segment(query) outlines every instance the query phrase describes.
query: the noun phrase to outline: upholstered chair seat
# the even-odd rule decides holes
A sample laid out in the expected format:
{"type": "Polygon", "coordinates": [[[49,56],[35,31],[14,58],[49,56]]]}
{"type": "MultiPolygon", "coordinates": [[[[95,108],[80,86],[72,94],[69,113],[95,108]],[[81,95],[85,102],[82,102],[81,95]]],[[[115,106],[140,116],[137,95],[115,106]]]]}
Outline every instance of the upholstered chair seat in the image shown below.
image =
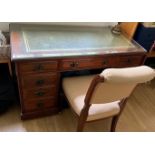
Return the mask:
{"type": "MultiPolygon", "coordinates": [[[[80,115],[82,109],[85,103],[84,102],[85,97],[92,80],[93,80],[94,76],[78,76],[80,77],[75,77],[65,78],[63,81],[63,88],[66,96],[72,109],[75,111],[77,115],[80,115]]],[[[99,104],[92,104],[92,105],[89,110],[89,115],[88,113],[87,121],[90,121],[104,118],[108,117],[112,115],[116,115],[119,113],[120,109],[119,104],[117,104],[121,101],[120,100],[113,102],[109,103],[99,104]]],[[[101,96],[104,94],[100,94],[101,96]]]]}

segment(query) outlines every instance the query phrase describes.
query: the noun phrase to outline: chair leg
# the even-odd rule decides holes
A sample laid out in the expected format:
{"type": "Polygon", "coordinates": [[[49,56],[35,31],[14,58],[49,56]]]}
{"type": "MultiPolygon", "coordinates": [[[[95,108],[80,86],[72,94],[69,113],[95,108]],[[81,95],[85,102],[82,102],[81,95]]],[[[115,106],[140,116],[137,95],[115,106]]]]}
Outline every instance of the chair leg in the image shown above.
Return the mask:
{"type": "Polygon", "coordinates": [[[84,126],[86,122],[88,114],[88,112],[90,105],[86,105],[88,106],[84,106],[79,117],[77,128],[77,132],[82,132],[84,128],[84,126]]]}
{"type": "Polygon", "coordinates": [[[82,132],[84,128],[85,122],[79,119],[77,127],[77,131],[76,129],[77,132],[82,132]]]}
{"type": "Polygon", "coordinates": [[[115,132],[117,123],[119,119],[119,118],[123,111],[125,107],[127,102],[127,98],[123,100],[118,104],[120,105],[120,109],[121,109],[119,114],[113,117],[111,125],[111,132],[115,132]]]}
{"type": "Polygon", "coordinates": [[[112,120],[111,127],[111,132],[115,132],[116,130],[117,123],[119,119],[119,116],[114,116],[112,120]]]}

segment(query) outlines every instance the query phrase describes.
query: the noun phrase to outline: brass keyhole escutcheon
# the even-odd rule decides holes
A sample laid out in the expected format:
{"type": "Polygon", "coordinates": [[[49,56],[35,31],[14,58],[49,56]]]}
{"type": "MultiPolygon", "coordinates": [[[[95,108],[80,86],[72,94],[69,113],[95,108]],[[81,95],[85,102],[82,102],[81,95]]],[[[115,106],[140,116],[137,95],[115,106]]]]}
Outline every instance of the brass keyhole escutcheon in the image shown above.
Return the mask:
{"type": "Polygon", "coordinates": [[[35,71],[39,71],[43,70],[43,65],[42,64],[39,64],[35,65],[35,66],[33,70],[35,71]]]}
{"type": "Polygon", "coordinates": [[[131,59],[128,59],[127,62],[130,63],[131,63],[131,59]]]}
{"type": "Polygon", "coordinates": [[[105,59],[102,63],[102,65],[107,65],[108,63],[107,59],[106,61],[105,59]]]}
{"type": "Polygon", "coordinates": [[[41,102],[39,102],[36,104],[38,108],[43,108],[44,106],[45,105],[41,102]]]}

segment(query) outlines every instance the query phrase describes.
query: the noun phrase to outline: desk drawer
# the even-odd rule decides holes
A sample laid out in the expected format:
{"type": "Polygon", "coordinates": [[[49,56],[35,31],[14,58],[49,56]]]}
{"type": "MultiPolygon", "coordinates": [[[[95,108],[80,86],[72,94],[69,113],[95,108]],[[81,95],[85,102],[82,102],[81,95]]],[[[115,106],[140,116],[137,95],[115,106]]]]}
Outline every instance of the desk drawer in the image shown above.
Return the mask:
{"type": "Polygon", "coordinates": [[[22,73],[32,72],[34,73],[43,72],[47,72],[47,71],[49,72],[55,70],[57,70],[58,66],[58,62],[56,61],[40,61],[36,62],[29,62],[19,63],[19,71],[22,73]]]}
{"type": "Polygon", "coordinates": [[[110,66],[113,64],[115,64],[115,58],[112,62],[109,58],[110,57],[107,57],[103,58],[98,58],[82,59],[75,59],[65,60],[61,61],[60,66],[60,70],[70,70],[85,69],[101,68],[102,68],[110,66]]]}
{"type": "Polygon", "coordinates": [[[55,85],[54,85],[50,87],[41,88],[27,89],[29,90],[25,89],[23,91],[23,97],[25,100],[28,99],[39,99],[45,97],[54,97],[56,94],[57,89],[55,85]]]}
{"type": "Polygon", "coordinates": [[[50,86],[55,83],[56,83],[58,78],[58,74],[56,73],[50,73],[46,74],[41,74],[31,75],[23,76],[22,80],[21,78],[22,86],[25,88],[36,88],[34,87],[38,88],[36,87],[50,86]]]}
{"type": "Polygon", "coordinates": [[[43,110],[45,108],[55,107],[57,103],[55,98],[54,98],[50,97],[52,98],[47,98],[32,100],[25,100],[24,103],[24,107],[25,111],[32,111],[43,110]]]}
{"type": "Polygon", "coordinates": [[[128,67],[137,66],[141,64],[142,60],[143,57],[141,56],[120,56],[118,59],[118,63],[115,65],[118,67],[128,67]]]}

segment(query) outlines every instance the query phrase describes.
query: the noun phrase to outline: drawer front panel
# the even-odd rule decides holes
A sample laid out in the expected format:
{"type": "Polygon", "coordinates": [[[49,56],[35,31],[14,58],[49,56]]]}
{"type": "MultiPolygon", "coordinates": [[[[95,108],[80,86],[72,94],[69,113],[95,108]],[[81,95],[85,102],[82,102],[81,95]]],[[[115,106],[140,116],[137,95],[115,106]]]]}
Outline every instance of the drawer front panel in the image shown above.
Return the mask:
{"type": "Polygon", "coordinates": [[[25,73],[29,72],[36,73],[43,72],[47,72],[47,71],[49,72],[55,70],[57,70],[58,66],[58,62],[56,61],[44,61],[40,62],[28,62],[20,63],[19,65],[19,69],[21,73],[25,73]]]}
{"type": "Polygon", "coordinates": [[[104,57],[106,58],[98,58],[82,59],[77,60],[75,59],[65,60],[61,61],[60,66],[60,70],[71,70],[84,69],[88,69],[101,68],[108,67],[114,65],[116,60],[114,58],[113,60],[108,57],[104,57]]]}
{"type": "Polygon", "coordinates": [[[55,107],[56,105],[56,99],[54,98],[45,98],[43,99],[29,100],[25,100],[24,103],[24,107],[25,111],[32,111],[43,110],[45,108],[55,107]]]}
{"type": "Polygon", "coordinates": [[[29,89],[30,90],[24,89],[23,92],[23,98],[26,99],[39,99],[45,97],[51,97],[56,96],[56,90],[57,92],[56,86],[53,85],[52,87],[43,88],[29,89]]]}
{"type": "Polygon", "coordinates": [[[115,65],[118,67],[129,67],[136,66],[140,65],[142,61],[142,57],[140,56],[131,56],[129,57],[127,56],[123,56],[118,58],[118,63],[115,65]]]}
{"type": "Polygon", "coordinates": [[[22,85],[24,88],[28,88],[37,87],[49,86],[57,82],[58,78],[58,74],[56,73],[47,73],[49,74],[44,74],[28,75],[23,77],[21,81],[22,81],[22,85]]]}

